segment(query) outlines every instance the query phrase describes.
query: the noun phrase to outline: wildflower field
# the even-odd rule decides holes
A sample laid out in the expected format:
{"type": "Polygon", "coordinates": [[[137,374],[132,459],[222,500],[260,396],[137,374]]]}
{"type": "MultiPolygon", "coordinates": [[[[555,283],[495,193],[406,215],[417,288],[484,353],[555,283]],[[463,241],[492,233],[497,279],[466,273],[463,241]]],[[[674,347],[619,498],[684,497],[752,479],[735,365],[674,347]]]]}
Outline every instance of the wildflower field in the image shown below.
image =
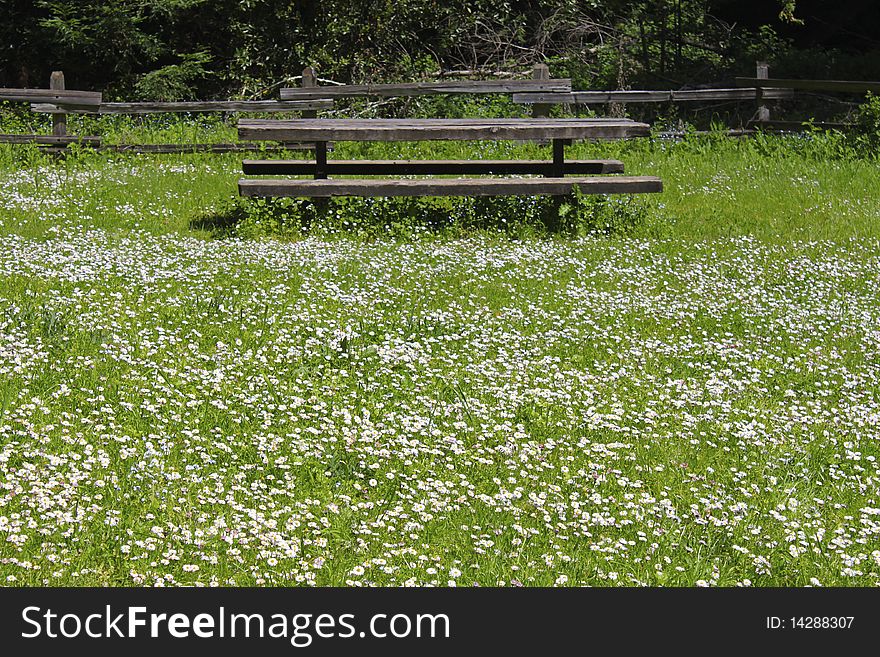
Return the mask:
{"type": "Polygon", "coordinates": [[[880,168],[875,160],[838,153],[833,138],[763,137],[742,141],[710,138],[576,146],[576,156],[619,156],[633,174],[660,174],[667,188],[661,196],[596,202],[597,224],[551,234],[510,214],[495,228],[451,224],[439,229],[399,219],[383,222],[368,201],[348,208],[344,221],[289,227],[296,205],[252,206],[235,199],[240,155],[135,156],[82,154],[58,161],[22,148],[0,150],[0,581],[7,585],[563,585],[775,586],[880,585],[880,168]]]}

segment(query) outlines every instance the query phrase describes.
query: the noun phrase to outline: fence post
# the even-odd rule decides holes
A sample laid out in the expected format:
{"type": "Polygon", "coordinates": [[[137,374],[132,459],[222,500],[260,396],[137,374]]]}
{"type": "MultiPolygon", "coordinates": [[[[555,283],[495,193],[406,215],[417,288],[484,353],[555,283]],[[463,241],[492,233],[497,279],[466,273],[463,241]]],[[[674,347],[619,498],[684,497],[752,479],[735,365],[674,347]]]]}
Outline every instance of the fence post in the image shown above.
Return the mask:
{"type": "MultiPolygon", "coordinates": [[[[317,77],[313,68],[307,66],[302,70],[301,87],[306,88],[317,87],[317,77]]],[[[317,118],[317,110],[304,110],[300,113],[302,118],[317,118]]]]}
{"type": "MultiPolygon", "coordinates": [[[[66,112],[52,113],[53,121],[53,136],[63,137],[67,135],[67,129],[66,112]]],[[[49,88],[52,90],[65,90],[65,80],[63,71],[52,71],[50,78],[49,88]]]]}
{"type": "MultiPolygon", "coordinates": [[[[756,100],[758,105],[756,117],[756,122],[766,122],[770,120],[770,114],[769,109],[764,103],[764,97],[763,88],[759,86],[756,89],[756,100]]],[[[769,66],[767,62],[761,61],[756,62],[756,78],[761,79],[769,79],[769,66]]]]}
{"type": "MultiPolygon", "coordinates": [[[[548,80],[550,79],[548,66],[543,63],[536,63],[533,67],[532,78],[535,80],[548,80]]],[[[531,112],[533,118],[543,118],[549,116],[551,105],[542,103],[534,103],[531,112]]]]}

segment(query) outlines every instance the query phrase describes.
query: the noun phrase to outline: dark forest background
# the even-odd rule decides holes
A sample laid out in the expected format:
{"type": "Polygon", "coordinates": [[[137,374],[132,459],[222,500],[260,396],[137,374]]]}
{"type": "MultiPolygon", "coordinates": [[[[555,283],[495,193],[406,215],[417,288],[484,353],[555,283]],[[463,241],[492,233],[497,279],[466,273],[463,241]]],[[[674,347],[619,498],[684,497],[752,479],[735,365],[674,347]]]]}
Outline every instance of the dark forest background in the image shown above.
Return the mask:
{"type": "Polygon", "coordinates": [[[533,62],[548,62],[553,77],[572,77],[575,88],[681,88],[728,81],[735,75],[753,75],[755,59],[767,59],[774,77],[810,77],[877,80],[880,76],[880,3],[860,1],[778,0],[506,0],[236,0],[0,0],[0,86],[46,87],[51,70],[64,69],[68,88],[102,90],[108,98],[175,100],[227,97],[268,98],[309,64],[323,77],[345,82],[381,82],[455,76],[527,75],[533,62]]]}

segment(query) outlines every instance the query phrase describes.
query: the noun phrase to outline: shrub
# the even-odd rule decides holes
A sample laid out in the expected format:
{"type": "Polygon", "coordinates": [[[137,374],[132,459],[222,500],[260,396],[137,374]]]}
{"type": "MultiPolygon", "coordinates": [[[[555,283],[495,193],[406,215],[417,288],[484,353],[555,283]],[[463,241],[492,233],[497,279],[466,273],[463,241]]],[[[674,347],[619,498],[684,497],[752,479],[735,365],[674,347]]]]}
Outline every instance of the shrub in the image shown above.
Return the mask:
{"type": "Polygon", "coordinates": [[[856,148],[864,155],[875,156],[880,148],[880,96],[869,93],[865,103],[859,107],[856,122],[856,128],[853,134],[856,148]]]}

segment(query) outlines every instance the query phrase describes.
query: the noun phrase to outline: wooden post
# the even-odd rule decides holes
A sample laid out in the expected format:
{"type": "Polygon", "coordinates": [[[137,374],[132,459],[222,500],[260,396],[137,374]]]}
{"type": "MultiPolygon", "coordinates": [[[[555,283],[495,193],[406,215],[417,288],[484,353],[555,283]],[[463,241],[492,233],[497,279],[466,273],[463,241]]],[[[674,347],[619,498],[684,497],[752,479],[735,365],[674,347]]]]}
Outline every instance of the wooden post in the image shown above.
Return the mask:
{"type": "Polygon", "coordinates": [[[315,161],[316,159],[314,178],[317,179],[327,179],[327,142],[322,141],[315,143],[315,161]]]}
{"type": "MultiPolygon", "coordinates": [[[[301,87],[305,88],[318,87],[316,73],[312,67],[305,67],[302,71],[301,87]]],[[[317,118],[317,110],[304,110],[301,114],[302,118],[317,118]]]]}
{"type": "MultiPolygon", "coordinates": [[[[756,98],[758,106],[756,117],[756,122],[767,122],[770,118],[769,108],[764,103],[764,96],[762,87],[758,86],[756,93],[756,98]]],[[[756,78],[761,79],[769,79],[769,67],[768,62],[760,61],[756,63],[756,78]]]]}
{"type": "MultiPolygon", "coordinates": [[[[328,142],[314,142],[315,166],[314,179],[327,179],[327,160],[328,142]]],[[[301,87],[306,88],[312,88],[318,86],[316,73],[312,67],[308,66],[302,70],[301,87]]],[[[323,212],[329,205],[329,199],[322,198],[320,199],[312,199],[316,206],[319,212],[323,212]]],[[[313,119],[318,117],[317,110],[305,110],[301,112],[302,119],[313,119]]]]}
{"type": "MultiPolygon", "coordinates": [[[[533,71],[532,78],[536,80],[549,80],[550,78],[548,66],[543,63],[538,63],[533,65],[533,71]]],[[[548,117],[552,106],[550,104],[536,103],[532,105],[532,118],[541,118],[548,117]]]]}
{"type": "MultiPolygon", "coordinates": [[[[53,135],[60,137],[67,135],[66,113],[53,113],[53,135]]],[[[52,90],[65,90],[65,80],[63,71],[53,71],[51,74],[49,88],[52,90]]]]}
{"type": "MultiPolygon", "coordinates": [[[[317,77],[313,68],[307,66],[302,71],[301,76],[301,87],[305,88],[317,86],[317,77]]],[[[300,113],[301,118],[306,119],[313,119],[318,117],[317,110],[302,110],[300,113]]],[[[284,142],[281,146],[288,148],[296,148],[302,145],[301,144],[284,142]]],[[[316,143],[315,145],[317,159],[317,153],[318,145],[316,143]]]]}
{"type": "Polygon", "coordinates": [[[552,173],[552,177],[564,177],[565,173],[565,153],[564,148],[568,140],[562,139],[552,139],[552,154],[553,160],[552,173]]]}

